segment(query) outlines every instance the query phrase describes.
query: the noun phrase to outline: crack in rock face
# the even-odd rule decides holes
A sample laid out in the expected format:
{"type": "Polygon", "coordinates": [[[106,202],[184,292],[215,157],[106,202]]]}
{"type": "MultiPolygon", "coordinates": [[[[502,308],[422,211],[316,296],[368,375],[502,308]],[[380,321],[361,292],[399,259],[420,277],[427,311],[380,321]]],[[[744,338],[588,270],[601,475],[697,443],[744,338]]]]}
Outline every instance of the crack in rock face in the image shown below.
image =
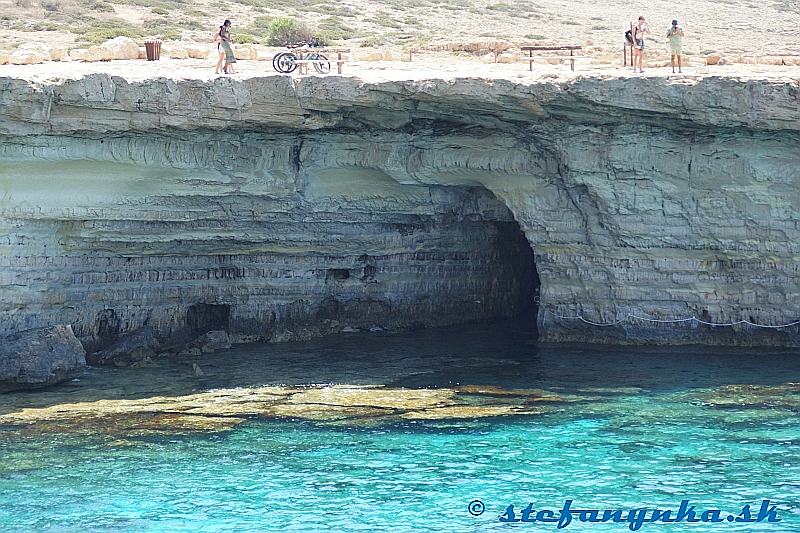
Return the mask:
{"type": "Polygon", "coordinates": [[[172,349],[210,331],[222,331],[234,342],[298,340],[360,329],[405,329],[538,313],[539,337],[545,340],[668,344],[799,345],[798,328],[763,329],[745,325],[723,328],[688,322],[670,324],[629,320],[603,329],[558,315],[611,324],[630,314],[664,320],[694,316],[712,322],[790,323],[800,317],[800,279],[797,272],[800,162],[800,89],[788,80],[683,79],[577,79],[566,83],[468,79],[367,83],[351,77],[304,78],[292,83],[280,76],[219,81],[153,79],[137,81],[97,73],[77,79],[42,81],[0,77],[0,275],[4,296],[0,302],[0,335],[68,323],[90,355],[148,328],[156,340],[152,352],[172,349]]]}

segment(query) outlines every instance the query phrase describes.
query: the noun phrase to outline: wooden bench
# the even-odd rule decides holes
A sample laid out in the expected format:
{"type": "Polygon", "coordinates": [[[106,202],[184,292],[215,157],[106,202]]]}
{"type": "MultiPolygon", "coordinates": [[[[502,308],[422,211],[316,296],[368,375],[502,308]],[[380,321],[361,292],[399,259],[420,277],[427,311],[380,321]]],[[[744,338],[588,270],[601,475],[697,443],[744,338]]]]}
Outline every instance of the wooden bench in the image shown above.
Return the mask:
{"type": "Polygon", "coordinates": [[[533,61],[537,59],[543,59],[548,60],[553,59],[570,60],[571,70],[574,71],[575,59],[585,59],[589,57],[585,56],[578,56],[574,55],[574,51],[583,49],[580,45],[567,45],[545,46],[533,45],[535,46],[524,46],[520,47],[521,51],[529,51],[529,70],[533,71],[533,61]],[[535,51],[539,52],[544,51],[569,51],[570,55],[568,56],[555,55],[545,56],[534,56],[533,53],[535,51]]]}

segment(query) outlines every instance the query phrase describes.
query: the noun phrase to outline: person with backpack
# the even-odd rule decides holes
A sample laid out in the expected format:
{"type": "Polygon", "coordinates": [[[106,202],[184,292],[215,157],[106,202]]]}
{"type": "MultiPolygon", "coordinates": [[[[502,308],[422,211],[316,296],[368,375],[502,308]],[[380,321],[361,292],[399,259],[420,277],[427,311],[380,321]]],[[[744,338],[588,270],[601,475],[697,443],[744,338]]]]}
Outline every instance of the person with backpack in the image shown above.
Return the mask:
{"type": "Polygon", "coordinates": [[[681,73],[681,66],[682,61],[681,57],[682,47],[682,39],[684,36],[684,30],[678,26],[678,21],[673,19],[671,28],[668,30],[667,35],[669,42],[671,57],[672,72],[675,73],[676,58],[677,58],[678,72],[681,73]]]}
{"type": "Polygon", "coordinates": [[[636,73],[636,63],[638,58],[639,72],[643,74],[643,67],[642,69],[644,50],[645,46],[644,39],[645,34],[650,33],[644,16],[639,16],[637,25],[633,29],[633,50],[634,54],[633,61],[633,68],[636,73]]]}

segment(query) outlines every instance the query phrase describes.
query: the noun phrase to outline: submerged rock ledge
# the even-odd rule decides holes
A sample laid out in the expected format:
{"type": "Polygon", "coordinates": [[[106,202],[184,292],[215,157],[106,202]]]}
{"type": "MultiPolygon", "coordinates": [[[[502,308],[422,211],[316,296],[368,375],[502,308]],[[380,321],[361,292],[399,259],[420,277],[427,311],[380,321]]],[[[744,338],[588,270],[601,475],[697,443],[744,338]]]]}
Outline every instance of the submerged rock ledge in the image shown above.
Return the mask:
{"type": "Polygon", "coordinates": [[[474,78],[370,81],[349,77],[255,77],[240,79],[136,79],[94,73],[75,79],[0,78],[0,335],[56,324],[70,324],[90,354],[145,326],[167,347],[214,330],[226,330],[234,342],[303,339],[351,328],[428,326],[517,315],[539,300],[538,327],[542,340],[665,344],[800,345],[799,326],[778,329],[630,322],[603,328],[556,318],[554,313],[608,323],[630,314],[665,319],[694,316],[717,322],[790,323],[800,318],[800,195],[800,81],[792,79],[672,78],[585,78],[518,81],[474,78]]]}
{"type": "Polygon", "coordinates": [[[63,403],[43,408],[27,408],[6,414],[0,414],[0,428],[9,433],[48,434],[56,428],[62,432],[67,427],[74,432],[124,437],[202,431],[225,431],[253,418],[311,420],[323,422],[361,425],[409,420],[425,420],[476,419],[499,416],[539,415],[552,410],[547,404],[582,401],[581,397],[566,395],[560,396],[544,390],[503,390],[500,397],[480,391],[452,389],[410,389],[337,385],[322,387],[289,387],[271,386],[214,390],[183,396],[134,399],[110,399],[91,402],[63,403]]]}

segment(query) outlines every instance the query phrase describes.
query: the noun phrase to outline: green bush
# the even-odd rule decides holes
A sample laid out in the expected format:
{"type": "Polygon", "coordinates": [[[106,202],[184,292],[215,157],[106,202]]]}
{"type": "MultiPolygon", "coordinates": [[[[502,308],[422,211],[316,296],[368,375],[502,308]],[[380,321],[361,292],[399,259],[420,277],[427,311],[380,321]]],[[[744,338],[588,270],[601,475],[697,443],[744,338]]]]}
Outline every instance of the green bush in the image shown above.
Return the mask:
{"type": "Polygon", "coordinates": [[[269,32],[270,23],[274,20],[274,17],[266,16],[257,16],[249,26],[243,28],[243,31],[248,34],[254,35],[258,40],[258,42],[265,42],[265,37],[269,32]]]}
{"type": "MultiPolygon", "coordinates": [[[[163,40],[179,40],[181,35],[181,30],[192,26],[191,21],[187,21],[175,20],[173,16],[168,18],[150,19],[144,26],[138,28],[148,36],[153,36],[163,40]]],[[[196,29],[203,28],[199,24],[195,24],[196,29]]]]}
{"type": "Polygon", "coordinates": [[[255,18],[250,27],[256,28],[260,28],[264,32],[268,31],[270,25],[275,19],[275,17],[262,15],[255,18]]]}
{"type": "Polygon", "coordinates": [[[232,37],[236,43],[245,44],[255,44],[261,42],[255,35],[247,33],[237,33],[232,37]]]}
{"type": "Polygon", "coordinates": [[[294,19],[283,17],[279,17],[272,20],[269,25],[267,33],[267,43],[271,46],[281,46],[289,42],[303,41],[311,38],[312,34],[308,27],[304,24],[294,19]]]}
{"type": "Polygon", "coordinates": [[[43,9],[48,12],[55,12],[59,11],[59,2],[56,0],[40,0],[40,4],[43,9]]]}
{"type": "Polygon", "coordinates": [[[377,35],[370,35],[360,41],[359,46],[367,48],[374,47],[381,43],[383,39],[377,35]]]}
{"type": "Polygon", "coordinates": [[[163,40],[180,40],[181,35],[181,31],[178,29],[164,29],[155,35],[160,39],[163,40]]]}
{"type": "Polygon", "coordinates": [[[83,33],[83,40],[91,44],[99,44],[113,38],[123,36],[135,39],[141,37],[141,33],[125,29],[101,28],[93,28],[83,33]]]}
{"type": "Polygon", "coordinates": [[[341,19],[337,16],[332,16],[325,19],[318,24],[317,33],[321,41],[328,44],[332,41],[350,39],[356,36],[356,31],[351,27],[343,23],[341,19]]]}
{"type": "Polygon", "coordinates": [[[142,36],[142,27],[118,19],[100,20],[90,18],[86,18],[83,25],[75,25],[72,29],[73,33],[83,36],[84,41],[93,43],[102,41],[119,36],[125,36],[133,38],[137,38],[142,36]]]}
{"type": "Polygon", "coordinates": [[[403,26],[388,14],[383,12],[378,12],[371,18],[367,20],[376,24],[383,27],[397,29],[403,26]]]}
{"type": "Polygon", "coordinates": [[[115,11],[113,6],[105,2],[100,1],[93,3],[90,7],[93,11],[110,13],[115,11]]]}
{"type": "Polygon", "coordinates": [[[178,20],[176,26],[182,29],[197,30],[207,30],[208,26],[200,21],[196,19],[189,19],[185,20],[178,20]]]}

